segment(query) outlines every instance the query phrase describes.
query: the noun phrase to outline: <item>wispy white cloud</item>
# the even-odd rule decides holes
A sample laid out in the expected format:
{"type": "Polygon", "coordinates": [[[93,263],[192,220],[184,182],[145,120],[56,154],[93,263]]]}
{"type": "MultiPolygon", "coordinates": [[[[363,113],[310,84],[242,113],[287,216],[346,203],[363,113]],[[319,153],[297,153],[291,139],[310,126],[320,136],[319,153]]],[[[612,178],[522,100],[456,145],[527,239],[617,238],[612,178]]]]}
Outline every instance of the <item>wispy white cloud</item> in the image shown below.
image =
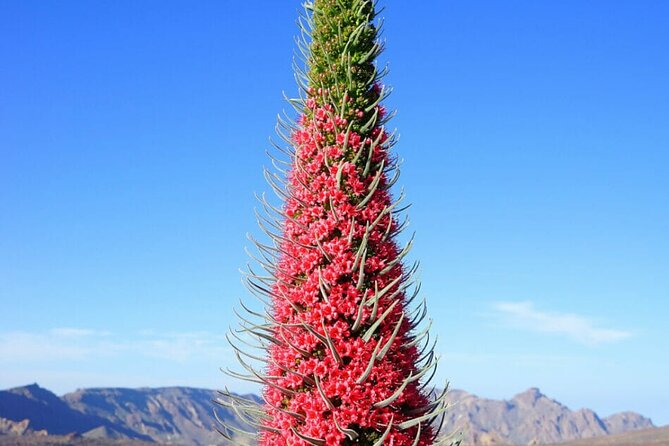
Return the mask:
{"type": "Polygon", "coordinates": [[[153,358],[176,362],[199,360],[221,359],[229,355],[230,350],[223,335],[204,332],[182,332],[162,333],[150,331],[144,331],[131,336],[126,335],[122,336],[111,332],[87,329],[66,327],[39,332],[17,331],[0,333],[0,363],[27,362],[43,362],[62,360],[82,360],[109,357],[129,356],[153,358]]]}
{"type": "Polygon", "coordinates": [[[49,332],[43,333],[37,333],[17,331],[0,333],[0,361],[9,363],[39,360],[39,361],[64,360],[72,360],[84,358],[90,353],[92,349],[79,339],[73,339],[69,336],[64,336],[49,332]]]}
{"type": "Polygon", "coordinates": [[[535,308],[534,303],[527,301],[520,302],[498,302],[494,304],[495,313],[504,323],[517,328],[535,332],[552,334],[565,336],[584,345],[593,346],[608,343],[615,343],[630,338],[633,334],[626,330],[598,327],[594,321],[584,316],[568,313],[541,311],[535,308]]]}
{"type": "Polygon", "coordinates": [[[231,350],[228,346],[228,343],[223,334],[213,334],[205,332],[190,332],[158,333],[146,331],[134,344],[134,348],[138,349],[148,356],[171,361],[182,362],[188,361],[196,357],[212,359],[220,359],[230,354],[231,350]]]}

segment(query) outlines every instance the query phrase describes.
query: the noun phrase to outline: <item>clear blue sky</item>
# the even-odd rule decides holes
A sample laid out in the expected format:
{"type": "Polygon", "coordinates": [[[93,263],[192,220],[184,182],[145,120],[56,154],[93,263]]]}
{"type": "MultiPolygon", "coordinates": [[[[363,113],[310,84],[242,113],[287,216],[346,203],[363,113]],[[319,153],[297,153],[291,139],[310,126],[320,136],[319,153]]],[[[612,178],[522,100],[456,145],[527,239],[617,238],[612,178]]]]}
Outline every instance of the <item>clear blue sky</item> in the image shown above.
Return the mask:
{"type": "MultiPolygon", "coordinates": [[[[441,1],[407,2],[387,0],[384,62],[389,62],[394,93],[388,105],[400,111],[394,122],[403,136],[396,152],[405,160],[401,182],[414,205],[408,212],[417,235],[413,257],[422,261],[421,274],[443,357],[439,378],[484,397],[507,398],[533,385],[573,408],[590,407],[605,415],[630,408],[652,417],[657,424],[669,424],[669,253],[669,27],[669,4],[664,1],[441,1]]],[[[245,264],[245,233],[256,233],[253,192],[267,191],[261,172],[277,112],[287,108],[280,92],[296,93],[290,65],[298,2],[52,1],[0,1],[0,388],[37,382],[60,393],[87,386],[187,385],[244,389],[219,373],[218,367],[232,364],[223,336],[232,320],[231,306],[238,298],[249,299],[236,271],[245,264]]]]}

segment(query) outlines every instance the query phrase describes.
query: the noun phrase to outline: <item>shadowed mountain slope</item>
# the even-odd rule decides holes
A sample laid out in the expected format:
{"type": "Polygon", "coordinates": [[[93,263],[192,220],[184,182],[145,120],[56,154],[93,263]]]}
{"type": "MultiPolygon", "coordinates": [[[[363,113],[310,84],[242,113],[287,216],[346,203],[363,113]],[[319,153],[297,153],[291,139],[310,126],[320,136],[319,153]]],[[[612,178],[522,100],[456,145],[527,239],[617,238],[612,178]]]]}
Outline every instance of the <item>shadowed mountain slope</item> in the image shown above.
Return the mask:
{"type": "Polygon", "coordinates": [[[104,427],[119,437],[131,438],[148,440],[149,438],[134,431],[115,424],[102,418],[85,414],[72,408],[63,400],[51,392],[40,387],[36,384],[0,391],[0,417],[15,423],[20,423],[29,420],[28,426],[30,430],[35,431],[45,430],[50,434],[60,435],[72,433],[83,433],[95,428],[104,427]]]}
{"type": "MultiPolygon", "coordinates": [[[[83,389],[63,396],[63,400],[71,407],[85,414],[102,418],[113,424],[145,435],[157,442],[196,445],[211,445],[221,443],[222,438],[215,428],[216,422],[213,414],[214,408],[213,400],[217,397],[217,391],[184,387],[169,387],[167,388],[142,388],[138,389],[112,388],[83,389]]],[[[241,422],[230,412],[221,408],[216,408],[218,417],[230,425],[245,429],[241,422]]],[[[240,437],[239,444],[244,444],[240,437]]]]}

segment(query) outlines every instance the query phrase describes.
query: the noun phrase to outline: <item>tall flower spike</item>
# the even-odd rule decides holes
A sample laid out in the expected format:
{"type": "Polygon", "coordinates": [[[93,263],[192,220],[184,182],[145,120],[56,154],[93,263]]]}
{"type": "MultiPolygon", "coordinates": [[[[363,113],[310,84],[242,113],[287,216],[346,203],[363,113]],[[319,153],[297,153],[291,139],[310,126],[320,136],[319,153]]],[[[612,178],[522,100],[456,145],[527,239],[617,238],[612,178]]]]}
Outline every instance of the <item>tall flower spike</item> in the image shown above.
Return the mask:
{"type": "Polygon", "coordinates": [[[282,203],[274,205],[262,194],[258,223],[266,233],[269,245],[254,241],[259,254],[251,256],[264,271],[260,276],[250,266],[245,274],[248,288],[264,305],[267,315],[241,304],[246,316],[240,316],[240,326],[229,338],[244,372],[228,371],[231,376],[263,385],[262,405],[223,391],[217,403],[233,411],[249,426],[248,431],[221,426],[220,430],[233,444],[237,436],[257,432],[259,446],[309,445],[426,446],[452,442],[437,436],[446,406],[445,393],[425,390],[436,370],[437,358],[429,342],[426,306],[412,304],[420,289],[412,277],[417,265],[407,268],[403,263],[413,244],[413,238],[401,249],[393,239],[406,225],[395,218],[405,210],[402,194],[394,201],[390,189],[399,177],[396,162],[389,152],[397,139],[385,129],[390,116],[381,104],[391,90],[380,83],[387,70],[379,70],[374,62],[382,50],[373,0],[316,0],[304,4],[305,12],[298,21],[297,58],[295,74],[301,98],[288,100],[299,112],[295,123],[280,116],[276,131],[288,146],[275,145],[279,152],[271,158],[276,171],[265,171],[265,178],[282,203]],[[245,353],[246,347],[266,352],[245,353]]]}

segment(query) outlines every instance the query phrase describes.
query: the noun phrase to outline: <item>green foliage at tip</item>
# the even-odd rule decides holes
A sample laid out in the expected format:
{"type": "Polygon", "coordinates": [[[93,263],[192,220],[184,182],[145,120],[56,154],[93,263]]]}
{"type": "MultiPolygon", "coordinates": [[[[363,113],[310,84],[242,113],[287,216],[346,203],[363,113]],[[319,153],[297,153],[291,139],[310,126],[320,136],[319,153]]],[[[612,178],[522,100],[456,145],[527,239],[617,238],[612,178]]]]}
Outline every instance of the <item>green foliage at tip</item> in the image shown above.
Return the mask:
{"type": "Polygon", "coordinates": [[[376,15],[374,2],[370,0],[316,0],[304,6],[310,9],[311,41],[307,69],[308,86],[313,89],[311,95],[320,107],[330,103],[338,114],[353,123],[352,130],[362,134],[368,134],[377,122],[373,118],[375,105],[379,104],[380,92],[373,88],[380,76],[375,63],[376,58],[383,49],[377,39],[378,30],[374,22],[376,15]],[[363,112],[363,116],[358,116],[359,111],[363,112]]]}

